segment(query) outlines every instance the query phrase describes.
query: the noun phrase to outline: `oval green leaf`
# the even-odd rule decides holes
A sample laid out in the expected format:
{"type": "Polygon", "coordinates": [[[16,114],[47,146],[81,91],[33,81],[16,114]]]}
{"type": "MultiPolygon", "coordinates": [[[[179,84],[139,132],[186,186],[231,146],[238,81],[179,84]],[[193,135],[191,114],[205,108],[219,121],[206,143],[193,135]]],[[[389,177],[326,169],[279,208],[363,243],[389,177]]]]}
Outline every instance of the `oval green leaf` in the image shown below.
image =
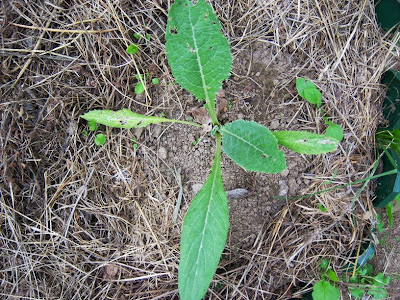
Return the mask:
{"type": "Polygon", "coordinates": [[[340,290],[335,287],[328,282],[329,281],[321,280],[314,285],[312,295],[313,299],[318,300],[336,300],[340,298],[340,290]]]}
{"type": "Polygon", "coordinates": [[[226,154],[229,157],[240,166],[249,171],[255,171],[269,173],[278,173],[286,169],[286,164],[283,152],[278,150],[278,144],[276,139],[269,129],[257,123],[252,121],[237,120],[224,126],[220,130],[223,135],[223,150],[226,154]]]}
{"type": "Polygon", "coordinates": [[[178,279],[180,299],[197,300],[202,299],[206,292],[216,270],[222,253],[225,246],[229,225],[229,216],[228,201],[223,186],[221,174],[220,159],[220,151],[215,158],[211,173],[200,191],[193,200],[185,217],[182,230],[178,279]]]}
{"type": "Polygon", "coordinates": [[[143,93],[145,89],[144,88],[143,84],[140,82],[136,84],[135,87],[135,94],[138,94],[136,95],[143,93]]]}
{"type": "Polygon", "coordinates": [[[94,141],[97,146],[101,146],[104,145],[104,144],[106,140],[106,138],[104,134],[100,133],[101,134],[97,134],[95,137],[95,140],[94,141]]]}
{"type": "Polygon", "coordinates": [[[211,101],[213,108],[215,104],[215,96],[222,85],[222,81],[228,78],[231,70],[232,62],[229,45],[227,40],[221,32],[221,25],[214,13],[212,7],[203,0],[198,0],[195,6],[192,1],[184,0],[176,0],[170,9],[168,16],[168,22],[166,30],[166,50],[169,64],[176,81],[184,88],[190,92],[200,100],[205,99],[211,101]]]}
{"type": "Polygon", "coordinates": [[[333,269],[328,269],[330,270],[327,270],[326,274],[330,280],[334,282],[338,282],[338,278],[337,275],[333,269]]]}
{"type": "Polygon", "coordinates": [[[126,49],[126,51],[127,53],[132,55],[138,52],[139,49],[137,45],[135,44],[130,44],[126,49]]]}
{"type": "Polygon", "coordinates": [[[326,123],[330,126],[327,127],[325,135],[333,138],[339,141],[340,143],[343,139],[344,135],[342,127],[338,124],[333,124],[332,122],[328,122],[326,123]]]}
{"type": "Polygon", "coordinates": [[[279,144],[287,148],[299,153],[304,154],[320,154],[334,151],[337,147],[339,142],[334,138],[324,135],[312,133],[304,131],[276,131],[272,133],[277,139],[279,144]]]}

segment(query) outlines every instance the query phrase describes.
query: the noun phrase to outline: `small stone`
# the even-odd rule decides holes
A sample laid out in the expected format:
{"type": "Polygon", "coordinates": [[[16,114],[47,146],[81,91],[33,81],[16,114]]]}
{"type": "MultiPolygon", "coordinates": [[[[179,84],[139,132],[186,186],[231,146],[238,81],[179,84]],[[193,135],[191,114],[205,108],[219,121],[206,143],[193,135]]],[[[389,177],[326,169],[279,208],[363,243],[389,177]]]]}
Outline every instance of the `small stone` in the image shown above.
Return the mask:
{"type": "Polygon", "coordinates": [[[278,120],[273,120],[270,125],[269,128],[273,130],[278,128],[280,124],[278,120]]]}
{"type": "Polygon", "coordinates": [[[196,194],[200,191],[203,186],[203,184],[193,184],[192,186],[192,190],[194,194],[196,194]]]}
{"type": "Polygon", "coordinates": [[[154,125],[153,128],[152,134],[151,132],[152,137],[157,138],[160,136],[162,129],[163,128],[159,125],[154,125]]]}
{"type": "Polygon", "coordinates": [[[261,75],[261,72],[256,72],[255,76],[258,77],[261,75]]]}
{"type": "Polygon", "coordinates": [[[243,119],[244,118],[244,114],[240,112],[237,114],[237,119],[243,119]]]}
{"type": "Polygon", "coordinates": [[[165,160],[167,158],[167,154],[168,154],[166,149],[165,148],[161,146],[158,150],[158,155],[160,159],[165,160]]]}
{"type": "Polygon", "coordinates": [[[288,194],[289,188],[286,182],[282,180],[280,180],[279,183],[280,190],[279,191],[279,196],[286,196],[288,194]]]}

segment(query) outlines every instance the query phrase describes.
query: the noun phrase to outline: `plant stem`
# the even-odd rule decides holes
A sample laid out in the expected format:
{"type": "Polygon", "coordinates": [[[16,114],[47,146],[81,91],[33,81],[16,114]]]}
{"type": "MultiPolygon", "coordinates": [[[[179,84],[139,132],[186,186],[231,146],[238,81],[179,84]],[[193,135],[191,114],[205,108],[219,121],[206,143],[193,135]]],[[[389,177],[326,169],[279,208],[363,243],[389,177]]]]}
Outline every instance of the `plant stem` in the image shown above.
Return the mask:
{"type": "Polygon", "coordinates": [[[216,138],[216,149],[215,156],[217,165],[218,164],[220,164],[221,158],[221,144],[222,146],[221,139],[221,133],[217,131],[215,134],[216,138]]]}
{"type": "Polygon", "coordinates": [[[213,125],[219,125],[219,122],[216,115],[215,106],[215,100],[214,102],[209,99],[207,95],[206,100],[206,108],[213,123],[213,125]]]}

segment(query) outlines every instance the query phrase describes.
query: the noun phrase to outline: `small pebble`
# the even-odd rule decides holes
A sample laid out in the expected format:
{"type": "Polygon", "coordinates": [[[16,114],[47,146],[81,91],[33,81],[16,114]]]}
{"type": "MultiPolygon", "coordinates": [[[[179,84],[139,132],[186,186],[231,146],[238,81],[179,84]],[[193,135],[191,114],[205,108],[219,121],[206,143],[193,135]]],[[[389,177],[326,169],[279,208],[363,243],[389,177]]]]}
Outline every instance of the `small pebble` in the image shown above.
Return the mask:
{"type": "Polygon", "coordinates": [[[203,184],[193,184],[192,186],[192,190],[194,194],[196,194],[200,191],[203,186],[203,184]]]}
{"type": "Polygon", "coordinates": [[[168,154],[166,149],[165,148],[161,146],[158,150],[158,157],[159,155],[160,159],[165,160],[167,158],[167,154],[168,154]]]}

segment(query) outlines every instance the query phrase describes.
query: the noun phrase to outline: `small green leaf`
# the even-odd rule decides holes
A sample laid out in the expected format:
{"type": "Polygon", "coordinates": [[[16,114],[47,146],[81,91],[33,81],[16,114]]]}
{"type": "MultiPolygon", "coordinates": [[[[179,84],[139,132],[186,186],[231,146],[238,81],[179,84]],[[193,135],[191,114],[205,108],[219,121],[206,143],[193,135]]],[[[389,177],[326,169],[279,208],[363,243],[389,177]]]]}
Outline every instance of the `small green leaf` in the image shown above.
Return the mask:
{"type": "Polygon", "coordinates": [[[312,104],[316,104],[318,108],[319,107],[320,107],[322,103],[322,96],[321,92],[317,89],[314,83],[303,78],[297,78],[296,81],[296,88],[300,96],[312,104]]]}
{"type": "Polygon", "coordinates": [[[338,282],[338,278],[336,274],[333,269],[328,269],[330,270],[327,270],[326,274],[330,280],[334,282],[338,282]]]}
{"type": "Polygon", "coordinates": [[[170,122],[175,120],[170,120],[165,118],[157,117],[146,116],[135,113],[128,109],[123,109],[118,111],[106,110],[94,110],[87,113],[81,116],[84,119],[88,121],[94,121],[100,124],[112,127],[119,128],[137,128],[144,127],[151,124],[155,124],[165,122],[170,122]]]}
{"type": "Polygon", "coordinates": [[[184,0],[176,0],[170,9],[168,16],[168,22],[165,35],[167,41],[166,45],[166,49],[168,60],[172,73],[176,80],[182,87],[190,92],[199,100],[208,99],[211,105],[215,111],[215,98],[222,85],[222,81],[228,78],[230,74],[232,64],[232,60],[228,41],[221,32],[221,25],[213,11],[213,8],[203,0],[199,0],[194,5],[192,1],[184,0]]]}
{"type": "Polygon", "coordinates": [[[192,143],[193,146],[195,146],[200,142],[201,138],[196,138],[198,139],[195,139],[192,143]]]}
{"type": "Polygon", "coordinates": [[[130,44],[126,49],[126,51],[127,53],[132,55],[138,52],[139,49],[137,45],[135,44],[130,44]]]}
{"type": "Polygon", "coordinates": [[[150,41],[151,38],[150,34],[146,34],[145,37],[147,41],[150,41]]]}
{"type": "Polygon", "coordinates": [[[320,154],[330,152],[336,150],[338,143],[336,139],[329,137],[325,135],[317,134],[304,131],[276,131],[272,133],[277,139],[279,144],[301,154],[320,154]]]}
{"type": "Polygon", "coordinates": [[[377,213],[377,220],[376,227],[379,232],[383,232],[385,230],[384,225],[384,224],[381,217],[379,213],[377,213]]]}
{"type": "Polygon", "coordinates": [[[387,203],[386,210],[388,218],[390,228],[391,226],[392,228],[394,224],[393,219],[393,200],[391,203],[390,201],[388,205],[387,203]]]}
{"type": "Polygon", "coordinates": [[[356,288],[352,287],[350,287],[348,288],[350,292],[352,297],[359,299],[361,299],[363,296],[365,292],[365,289],[356,288]]]}
{"type": "Polygon", "coordinates": [[[180,299],[185,300],[190,300],[194,299],[199,300],[204,296],[216,270],[223,250],[225,246],[229,225],[229,216],[228,201],[223,186],[221,174],[220,158],[221,152],[215,158],[211,173],[204,184],[203,187],[193,200],[187,213],[184,220],[182,231],[178,277],[178,283],[180,299]]]}
{"type": "Polygon", "coordinates": [[[152,83],[155,85],[159,84],[159,79],[155,77],[155,78],[152,79],[152,83]]]}
{"type": "Polygon", "coordinates": [[[390,276],[387,276],[387,277],[382,273],[380,273],[373,277],[373,280],[372,285],[378,286],[382,286],[387,285],[390,283],[390,276]]]}
{"type": "Polygon", "coordinates": [[[96,121],[89,121],[88,124],[89,127],[89,131],[94,131],[98,129],[98,127],[96,121]]]}
{"type": "Polygon", "coordinates": [[[318,207],[320,211],[325,212],[328,210],[322,205],[323,204],[318,203],[318,207]]]}
{"type": "Polygon", "coordinates": [[[87,136],[88,134],[87,130],[83,130],[82,133],[84,136],[87,136]]]}
{"type": "Polygon", "coordinates": [[[340,298],[340,290],[335,287],[331,285],[328,281],[322,280],[321,280],[314,285],[313,289],[312,296],[314,300],[336,300],[340,298]]]}
{"type": "Polygon", "coordinates": [[[142,82],[140,82],[136,84],[135,87],[135,92],[136,94],[140,94],[144,92],[145,90],[143,85],[142,82]]]}
{"type": "Polygon", "coordinates": [[[140,34],[135,32],[133,35],[136,39],[140,39],[141,35],[140,37],[140,34]]]}
{"type": "Polygon", "coordinates": [[[104,144],[106,140],[106,138],[104,134],[100,133],[101,134],[97,134],[95,137],[95,140],[94,141],[97,146],[101,146],[104,145],[104,144]]]}
{"type": "Polygon", "coordinates": [[[373,296],[375,300],[376,299],[386,299],[388,297],[388,293],[385,288],[381,287],[378,287],[374,286],[369,288],[367,294],[373,296]]]}
{"type": "Polygon", "coordinates": [[[257,123],[252,121],[236,120],[220,128],[220,130],[223,135],[223,150],[229,158],[230,158],[240,166],[249,171],[256,171],[268,173],[278,173],[282,171],[286,168],[286,164],[283,152],[279,151],[276,139],[269,129],[257,123]]]}
{"type": "Polygon", "coordinates": [[[339,142],[341,142],[343,138],[344,135],[343,130],[341,126],[337,124],[333,124],[332,122],[327,122],[328,126],[329,125],[327,129],[325,135],[332,138],[336,139],[339,142]]]}

